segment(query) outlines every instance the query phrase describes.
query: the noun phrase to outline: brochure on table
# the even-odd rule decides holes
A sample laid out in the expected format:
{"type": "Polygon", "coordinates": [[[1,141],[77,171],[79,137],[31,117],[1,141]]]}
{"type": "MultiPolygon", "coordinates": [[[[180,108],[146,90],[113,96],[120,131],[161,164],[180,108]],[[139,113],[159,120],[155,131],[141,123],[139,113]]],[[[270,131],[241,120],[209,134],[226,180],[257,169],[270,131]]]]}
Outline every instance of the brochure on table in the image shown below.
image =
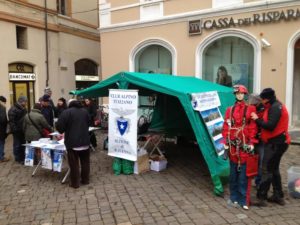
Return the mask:
{"type": "Polygon", "coordinates": [[[25,144],[26,148],[25,151],[25,163],[23,163],[27,166],[33,166],[34,162],[35,148],[40,148],[41,150],[41,164],[43,168],[59,172],[61,172],[62,165],[63,161],[63,155],[66,149],[65,148],[64,141],[63,139],[59,141],[53,141],[48,138],[43,138],[38,141],[34,141],[29,144],[25,144]],[[53,154],[50,154],[52,150],[53,154]]]}
{"type": "Polygon", "coordinates": [[[191,103],[194,109],[194,110],[199,111],[199,114],[202,118],[207,128],[212,139],[213,143],[215,147],[216,152],[220,157],[224,152],[224,148],[222,142],[223,138],[222,133],[223,124],[224,120],[221,113],[220,114],[219,106],[221,105],[219,97],[217,92],[215,91],[210,91],[212,92],[196,93],[192,94],[192,101],[191,103]]]}

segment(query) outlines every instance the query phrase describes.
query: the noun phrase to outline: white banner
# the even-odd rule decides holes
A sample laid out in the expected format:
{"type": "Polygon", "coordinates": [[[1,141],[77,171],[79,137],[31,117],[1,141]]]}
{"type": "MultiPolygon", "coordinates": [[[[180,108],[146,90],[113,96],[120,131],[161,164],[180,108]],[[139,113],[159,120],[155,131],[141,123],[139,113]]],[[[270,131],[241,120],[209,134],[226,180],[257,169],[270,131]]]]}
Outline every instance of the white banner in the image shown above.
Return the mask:
{"type": "Polygon", "coordinates": [[[129,160],[133,161],[137,161],[137,121],[138,99],[138,90],[121,90],[109,89],[109,117],[108,136],[109,140],[108,149],[108,155],[129,160]]]}
{"type": "Polygon", "coordinates": [[[211,91],[209,92],[197,93],[193,93],[192,96],[192,102],[191,102],[194,109],[194,110],[198,111],[202,111],[213,108],[221,106],[220,101],[217,91],[211,91]]]}

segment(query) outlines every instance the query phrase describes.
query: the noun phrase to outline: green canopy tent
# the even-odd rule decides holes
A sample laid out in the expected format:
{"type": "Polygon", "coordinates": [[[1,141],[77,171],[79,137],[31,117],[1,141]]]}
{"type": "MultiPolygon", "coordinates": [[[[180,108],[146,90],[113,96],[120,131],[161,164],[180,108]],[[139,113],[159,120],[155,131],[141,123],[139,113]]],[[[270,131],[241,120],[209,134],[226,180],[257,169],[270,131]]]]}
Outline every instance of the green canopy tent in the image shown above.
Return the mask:
{"type": "Polygon", "coordinates": [[[173,76],[162,74],[154,74],[130,72],[120,72],[84,90],[71,91],[70,94],[87,97],[104,97],[109,95],[109,89],[137,89],[140,96],[147,96],[156,93],[157,99],[151,124],[151,128],[162,130],[167,133],[189,136],[193,135],[197,142],[200,150],[208,166],[214,186],[214,193],[220,195],[223,193],[222,178],[227,178],[229,173],[229,162],[225,160],[217,155],[215,149],[213,142],[204,122],[200,116],[198,111],[194,111],[191,102],[191,94],[213,91],[217,91],[220,98],[221,104],[219,108],[222,114],[224,114],[225,109],[234,103],[234,97],[232,93],[232,89],[227,87],[193,77],[183,76],[173,76]]]}

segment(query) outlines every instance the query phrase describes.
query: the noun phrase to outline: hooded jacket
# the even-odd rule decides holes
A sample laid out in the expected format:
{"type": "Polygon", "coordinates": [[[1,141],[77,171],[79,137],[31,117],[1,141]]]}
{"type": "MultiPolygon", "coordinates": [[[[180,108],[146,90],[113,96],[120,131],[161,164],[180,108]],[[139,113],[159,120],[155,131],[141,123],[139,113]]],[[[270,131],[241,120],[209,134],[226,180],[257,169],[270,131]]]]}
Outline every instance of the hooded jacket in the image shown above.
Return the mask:
{"type": "Polygon", "coordinates": [[[25,108],[21,105],[19,103],[15,103],[9,110],[8,113],[9,123],[11,131],[14,134],[23,134],[23,119],[27,112],[26,108],[25,108]]]}
{"type": "Polygon", "coordinates": [[[50,131],[51,130],[51,126],[48,123],[44,117],[41,113],[41,111],[37,109],[32,109],[31,112],[24,117],[23,128],[25,136],[25,140],[28,141],[34,141],[39,140],[42,136],[41,131],[45,128],[50,131]],[[34,122],[37,127],[37,128],[33,125],[34,122]],[[30,119],[29,117],[30,115],[30,119]]]}

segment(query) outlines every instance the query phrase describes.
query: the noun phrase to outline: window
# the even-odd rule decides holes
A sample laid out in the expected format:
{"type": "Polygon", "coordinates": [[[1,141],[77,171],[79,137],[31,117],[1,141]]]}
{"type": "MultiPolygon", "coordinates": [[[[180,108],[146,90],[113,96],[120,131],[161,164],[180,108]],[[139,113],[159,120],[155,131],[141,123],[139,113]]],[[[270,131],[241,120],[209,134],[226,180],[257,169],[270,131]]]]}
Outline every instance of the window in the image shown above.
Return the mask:
{"type": "Polygon", "coordinates": [[[221,38],[213,42],[204,50],[203,55],[203,79],[218,83],[227,86],[232,86],[236,84],[243,84],[248,88],[249,92],[253,92],[253,80],[254,58],[254,51],[253,47],[250,43],[243,39],[238,37],[231,37],[227,37],[221,38]]]}
{"type": "Polygon", "coordinates": [[[27,47],[27,29],[26,27],[16,26],[16,40],[17,48],[20,49],[27,49],[28,45],[27,47]]]}
{"type": "Polygon", "coordinates": [[[158,45],[150,45],[141,50],[137,55],[135,61],[135,71],[139,72],[148,73],[157,73],[168,74],[172,74],[172,56],[168,49],[158,45]]]}
{"type": "Polygon", "coordinates": [[[68,12],[68,8],[67,4],[68,0],[57,0],[57,11],[58,13],[63,15],[67,15],[69,14],[68,12]]]}
{"type": "Polygon", "coordinates": [[[140,19],[143,20],[149,20],[158,18],[163,16],[163,3],[161,2],[154,2],[151,0],[141,0],[141,3],[147,3],[140,6],[140,19]]]}
{"type": "Polygon", "coordinates": [[[88,59],[82,59],[75,62],[75,75],[83,75],[98,76],[98,68],[97,64],[92,61],[88,59]]]}
{"type": "Polygon", "coordinates": [[[243,0],[213,0],[213,8],[219,7],[223,7],[232,6],[235,4],[243,3],[243,0]]]}

